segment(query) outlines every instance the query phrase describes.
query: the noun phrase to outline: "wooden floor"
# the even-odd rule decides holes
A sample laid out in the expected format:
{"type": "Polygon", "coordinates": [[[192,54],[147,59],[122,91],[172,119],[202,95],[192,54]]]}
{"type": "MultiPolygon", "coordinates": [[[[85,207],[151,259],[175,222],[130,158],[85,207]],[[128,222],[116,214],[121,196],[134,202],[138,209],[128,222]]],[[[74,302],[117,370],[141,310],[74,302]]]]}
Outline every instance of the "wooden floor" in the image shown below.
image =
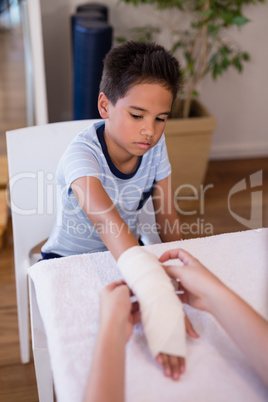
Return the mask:
{"type": "MultiPolygon", "coordinates": [[[[181,219],[183,223],[184,238],[196,237],[250,229],[268,225],[268,158],[262,159],[223,161],[214,161],[210,162],[205,183],[205,195],[200,197],[195,202],[178,200],[178,206],[181,211],[181,219]],[[239,182],[239,190],[231,196],[229,209],[228,206],[228,199],[231,189],[239,182]],[[260,183],[256,183],[253,174],[261,170],[260,183]],[[258,216],[254,219],[250,219],[256,211],[263,211],[262,217],[258,216]],[[253,204],[251,198],[253,191],[258,192],[253,204]],[[250,176],[253,185],[259,184],[255,187],[250,189],[250,176]],[[247,219],[246,225],[241,224],[241,219],[247,219]],[[242,189],[245,182],[247,189],[242,189]]],[[[15,289],[12,231],[11,219],[4,240],[4,247],[0,252],[0,402],[38,402],[33,363],[22,365],[20,361],[15,289]]],[[[2,28],[0,23],[0,75],[1,79],[0,94],[0,137],[1,153],[5,153],[5,145],[4,132],[8,129],[26,126],[25,90],[22,39],[20,28],[16,25],[10,28],[2,28]]]]}
{"type": "MultiPolygon", "coordinates": [[[[0,402],[7,402],[17,401],[26,402],[37,402],[38,400],[34,369],[33,363],[26,365],[21,365],[20,360],[15,288],[14,267],[12,233],[11,219],[9,221],[8,229],[4,238],[4,247],[0,252],[0,402]]],[[[6,155],[6,148],[5,131],[26,126],[26,102],[23,39],[18,10],[16,7],[10,11],[12,12],[0,14],[0,155],[6,155]]]]}

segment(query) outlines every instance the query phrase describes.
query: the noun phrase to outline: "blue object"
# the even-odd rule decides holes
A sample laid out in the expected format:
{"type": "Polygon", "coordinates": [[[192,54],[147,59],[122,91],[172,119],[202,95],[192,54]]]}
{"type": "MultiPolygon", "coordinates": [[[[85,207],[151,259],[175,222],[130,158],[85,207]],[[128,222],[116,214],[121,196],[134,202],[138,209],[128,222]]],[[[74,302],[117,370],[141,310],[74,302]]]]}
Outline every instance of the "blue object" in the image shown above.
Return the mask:
{"type": "Polygon", "coordinates": [[[73,47],[74,38],[73,38],[75,26],[81,22],[93,20],[102,21],[106,21],[106,17],[105,16],[102,12],[95,10],[94,11],[86,12],[79,12],[71,16],[71,20],[72,38],[72,45],[73,47]]]}
{"type": "Polygon", "coordinates": [[[103,67],[103,60],[105,56],[112,47],[112,41],[113,29],[106,21],[96,20],[77,19],[73,25],[73,100],[74,120],[96,118],[100,117],[97,106],[99,90],[103,67]]]}
{"type": "Polygon", "coordinates": [[[92,12],[98,11],[98,12],[102,13],[105,19],[105,21],[108,21],[108,10],[107,6],[104,5],[99,3],[84,3],[86,4],[79,5],[77,6],[76,11],[77,13],[92,12]]]}

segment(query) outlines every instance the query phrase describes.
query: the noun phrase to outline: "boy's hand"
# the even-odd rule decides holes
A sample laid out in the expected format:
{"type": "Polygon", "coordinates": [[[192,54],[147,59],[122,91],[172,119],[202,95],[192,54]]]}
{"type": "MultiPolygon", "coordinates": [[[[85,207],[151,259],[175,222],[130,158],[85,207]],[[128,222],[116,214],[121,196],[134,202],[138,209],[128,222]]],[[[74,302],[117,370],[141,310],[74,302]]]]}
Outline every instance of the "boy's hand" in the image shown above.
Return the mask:
{"type": "Polygon", "coordinates": [[[127,342],[132,334],[133,330],[133,326],[141,320],[138,303],[131,303],[130,295],[130,291],[128,287],[124,281],[117,281],[110,284],[103,288],[100,294],[100,326],[104,331],[113,328],[119,331],[124,331],[125,335],[125,341],[127,342]]]}
{"type": "MultiPolygon", "coordinates": [[[[175,381],[179,380],[181,374],[185,372],[185,358],[181,357],[168,355],[168,354],[161,353],[156,356],[156,361],[163,366],[163,369],[164,373],[167,377],[171,377],[175,381]]],[[[190,337],[194,338],[198,338],[199,336],[194,329],[190,321],[186,315],[185,316],[185,324],[186,332],[190,337]]]]}
{"type": "Polygon", "coordinates": [[[185,358],[176,356],[172,356],[167,354],[161,353],[159,353],[156,357],[156,361],[161,365],[163,366],[163,369],[165,376],[170,377],[175,381],[179,380],[180,376],[185,370],[185,358]]]}

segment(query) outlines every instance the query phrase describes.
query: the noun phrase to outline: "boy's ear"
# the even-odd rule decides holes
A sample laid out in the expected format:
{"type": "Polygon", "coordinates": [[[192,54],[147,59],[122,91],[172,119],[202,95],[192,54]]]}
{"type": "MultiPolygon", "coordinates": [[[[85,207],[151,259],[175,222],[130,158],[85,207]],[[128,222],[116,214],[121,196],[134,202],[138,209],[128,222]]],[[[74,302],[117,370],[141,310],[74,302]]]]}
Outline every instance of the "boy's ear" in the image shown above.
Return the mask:
{"type": "Polygon", "coordinates": [[[98,108],[100,116],[104,119],[108,118],[108,112],[109,100],[105,94],[106,93],[101,92],[99,95],[98,100],[98,108]]]}

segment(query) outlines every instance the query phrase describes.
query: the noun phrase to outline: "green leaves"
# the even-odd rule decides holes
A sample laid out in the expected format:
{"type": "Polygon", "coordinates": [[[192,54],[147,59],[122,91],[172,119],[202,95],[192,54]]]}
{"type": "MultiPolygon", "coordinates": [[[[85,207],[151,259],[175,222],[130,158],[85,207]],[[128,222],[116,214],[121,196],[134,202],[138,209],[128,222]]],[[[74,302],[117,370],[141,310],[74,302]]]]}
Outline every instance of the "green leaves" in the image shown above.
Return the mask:
{"type": "Polygon", "coordinates": [[[214,39],[218,34],[219,32],[221,27],[220,27],[219,23],[218,25],[210,24],[208,26],[208,34],[212,36],[214,39]]]}
{"type": "Polygon", "coordinates": [[[137,41],[151,41],[153,40],[153,36],[157,33],[159,33],[160,29],[158,27],[154,27],[150,25],[146,25],[148,26],[140,27],[136,27],[128,30],[128,38],[121,36],[117,36],[115,39],[118,44],[123,43],[131,39],[137,41]]]}
{"type": "MultiPolygon", "coordinates": [[[[161,20],[157,26],[147,26],[129,30],[130,39],[141,40],[156,40],[159,32],[165,31],[172,40],[170,52],[177,55],[183,67],[183,77],[185,92],[193,96],[197,96],[196,88],[201,79],[209,72],[214,80],[215,80],[230,68],[235,68],[240,74],[243,70],[244,64],[250,60],[250,56],[247,52],[237,48],[236,44],[231,42],[227,34],[229,28],[235,27],[239,28],[244,26],[251,21],[244,14],[244,10],[246,6],[252,4],[264,3],[266,0],[156,0],[118,0],[136,6],[143,4],[149,4],[158,9],[172,9],[174,16],[178,13],[178,21],[180,21],[184,12],[186,12],[187,21],[190,16],[190,27],[186,30],[181,30],[178,22],[178,27],[161,20]]],[[[116,40],[120,42],[127,40],[121,37],[116,40]]]]}
{"type": "Polygon", "coordinates": [[[211,15],[213,14],[213,10],[211,9],[207,9],[198,13],[198,17],[212,16],[211,15]]]}
{"type": "Polygon", "coordinates": [[[238,71],[239,72],[241,73],[243,69],[241,61],[241,56],[238,54],[234,56],[232,60],[232,64],[238,71]]]}
{"type": "Polygon", "coordinates": [[[250,61],[250,57],[249,53],[245,52],[243,52],[242,55],[242,59],[245,61],[250,61]]]}
{"type": "Polygon", "coordinates": [[[173,55],[179,48],[184,47],[184,43],[182,41],[178,41],[176,42],[175,42],[170,50],[170,51],[173,55]]]}
{"type": "Polygon", "coordinates": [[[128,40],[124,37],[116,37],[115,39],[117,43],[121,44],[126,42],[128,40]]]}
{"type": "Polygon", "coordinates": [[[244,25],[250,21],[249,19],[241,15],[234,17],[232,21],[232,24],[239,26],[243,26],[244,25]]]}
{"type": "Polygon", "coordinates": [[[221,15],[221,17],[224,23],[224,26],[236,25],[237,26],[242,26],[249,22],[250,20],[242,15],[239,10],[231,10],[229,11],[223,12],[221,15]]]}
{"type": "Polygon", "coordinates": [[[212,73],[212,76],[214,80],[219,76],[223,74],[230,66],[234,67],[240,74],[243,70],[243,63],[250,60],[250,55],[246,52],[242,52],[236,51],[225,45],[218,49],[218,51],[211,56],[208,63],[209,69],[212,73]]]}
{"type": "Polygon", "coordinates": [[[212,70],[212,76],[214,80],[220,75],[222,75],[223,70],[220,65],[219,65],[216,63],[215,63],[212,70]]]}

